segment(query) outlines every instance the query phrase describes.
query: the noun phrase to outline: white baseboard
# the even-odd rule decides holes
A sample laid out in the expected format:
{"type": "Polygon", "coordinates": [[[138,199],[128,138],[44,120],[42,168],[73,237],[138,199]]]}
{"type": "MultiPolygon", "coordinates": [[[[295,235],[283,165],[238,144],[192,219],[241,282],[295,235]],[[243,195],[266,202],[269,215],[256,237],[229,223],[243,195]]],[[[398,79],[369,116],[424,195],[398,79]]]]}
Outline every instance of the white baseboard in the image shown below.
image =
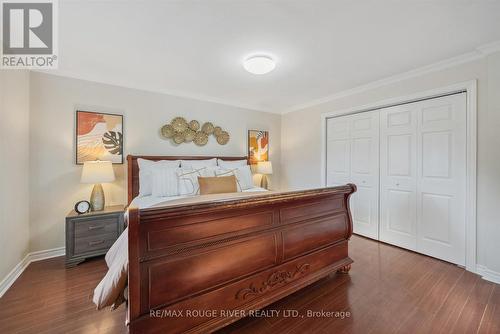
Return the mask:
{"type": "Polygon", "coordinates": [[[65,247],[60,247],[52,249],[33,252],[27,254],[6,276],[0,283],[0,298],[1,298],[28,266],[30,263],[38,261],[61,256],[65,256],[65,247]]]}
{"type": "Polygon", "coordinates": [[[29,253],[30,259],[30,263],[55,257],[64,256],[65,254],[65,247],[61,247],[57,248],[39,251],[29,253]]]}
{"type": "Polygon", "coordinates": [[[6,276],[0,283],[0,299],[4,294],[11,286],[23,272],[29,264],[30,263],[29,258],[29,253],[6,275],[6,276]]]}
{"type": "Polygon", "coordinates": [[[483,279],[499,284],[500,284],[500,273],[492,270],[483,265],[478,265],[476,266],[477,270],[477,274],[481,275],[483,279]]]}

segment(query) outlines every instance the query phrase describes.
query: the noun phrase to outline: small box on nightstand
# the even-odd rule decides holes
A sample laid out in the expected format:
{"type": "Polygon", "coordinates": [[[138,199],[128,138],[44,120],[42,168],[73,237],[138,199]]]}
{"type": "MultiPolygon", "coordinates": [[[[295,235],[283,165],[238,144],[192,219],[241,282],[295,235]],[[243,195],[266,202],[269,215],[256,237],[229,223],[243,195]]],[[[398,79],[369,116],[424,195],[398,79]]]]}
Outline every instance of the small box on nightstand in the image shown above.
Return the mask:
{"type": "Polygon", "coordinates": [[[124,230],[124,205],[110,206],[101,211],[95,211],[83,214],[78,214],[73,210],[66,216],[66,267],[70,267],[75,266],[88,258],[105,254],[124,230]]]}

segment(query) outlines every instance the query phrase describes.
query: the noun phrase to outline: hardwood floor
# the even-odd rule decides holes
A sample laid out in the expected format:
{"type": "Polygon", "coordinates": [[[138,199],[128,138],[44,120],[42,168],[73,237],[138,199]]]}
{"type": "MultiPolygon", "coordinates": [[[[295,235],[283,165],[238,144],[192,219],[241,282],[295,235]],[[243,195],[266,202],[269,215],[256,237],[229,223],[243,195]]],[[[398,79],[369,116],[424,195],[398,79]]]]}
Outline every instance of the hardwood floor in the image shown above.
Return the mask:
{"type": "MultiPolygon", "coordinates": [[[[500,333],[500,286],[486,281],[451,264],[353,235],[350,247],[351,256],[355,262],[349,274],[337,274],[322,280],[270,306],[265,310],[276,310],[281,313],[276,317],[245,318],[220,331],[220,333],[431,333],[500,333]],[[349,312],[351,316],[342,318],[339,313],[308,318],[307,311],[319,311],[349,312]],[[300,317],[284,317],[285,310],[297,310],[300,317]]],[[[0,300],[0,333],[126,333],[128,328],[124,325],[125,311],[123,306],[115,311],[96,311],[91,299],[93,290],[107,269],[102,258],[86,262],[74,268],[65,269],[63,257],[49,260],[32,263],[11,288],[0,300]]]]}

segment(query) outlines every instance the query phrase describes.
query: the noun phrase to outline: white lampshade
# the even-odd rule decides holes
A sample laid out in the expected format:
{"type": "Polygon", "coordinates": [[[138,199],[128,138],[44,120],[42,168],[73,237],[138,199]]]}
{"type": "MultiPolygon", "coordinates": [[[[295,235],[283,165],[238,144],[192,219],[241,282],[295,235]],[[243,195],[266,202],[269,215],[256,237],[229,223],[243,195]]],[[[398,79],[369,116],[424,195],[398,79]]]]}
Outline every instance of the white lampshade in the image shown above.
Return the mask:
{"type": "Polygon", "coordinates": [[[114,170],[113,172],[112,162],[108,161],[89,161],[84,163],[81,178],[81,183],[99,184],[100,183],[113,182],[115,179],[114,170]]]}
{"type": "Polygon", "coordinates": [[[261,161],[263,162],[258,162],[257,167],[257,173],[262,174],[269,175],[273,173],[271,161],[261,161]]]}

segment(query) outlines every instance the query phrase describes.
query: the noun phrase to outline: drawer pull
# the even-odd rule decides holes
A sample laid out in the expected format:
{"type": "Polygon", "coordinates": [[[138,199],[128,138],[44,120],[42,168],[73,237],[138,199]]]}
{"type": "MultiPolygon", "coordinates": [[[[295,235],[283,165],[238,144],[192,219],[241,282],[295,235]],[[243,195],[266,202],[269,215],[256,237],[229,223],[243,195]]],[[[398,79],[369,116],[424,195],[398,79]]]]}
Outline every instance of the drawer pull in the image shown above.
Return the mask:
{"type": "Polygon", "coordinates": [[[99,240],[97,241],[91,241],[87,244],[90,246],[93,246],[104,243],[104,240],[99,240]]]}
{"type": "Polygon", "coordinates": [[[103,226],[89,226],[88,229],[89,231],[94,230],[102,229],[105,227],[103,226]]]}

